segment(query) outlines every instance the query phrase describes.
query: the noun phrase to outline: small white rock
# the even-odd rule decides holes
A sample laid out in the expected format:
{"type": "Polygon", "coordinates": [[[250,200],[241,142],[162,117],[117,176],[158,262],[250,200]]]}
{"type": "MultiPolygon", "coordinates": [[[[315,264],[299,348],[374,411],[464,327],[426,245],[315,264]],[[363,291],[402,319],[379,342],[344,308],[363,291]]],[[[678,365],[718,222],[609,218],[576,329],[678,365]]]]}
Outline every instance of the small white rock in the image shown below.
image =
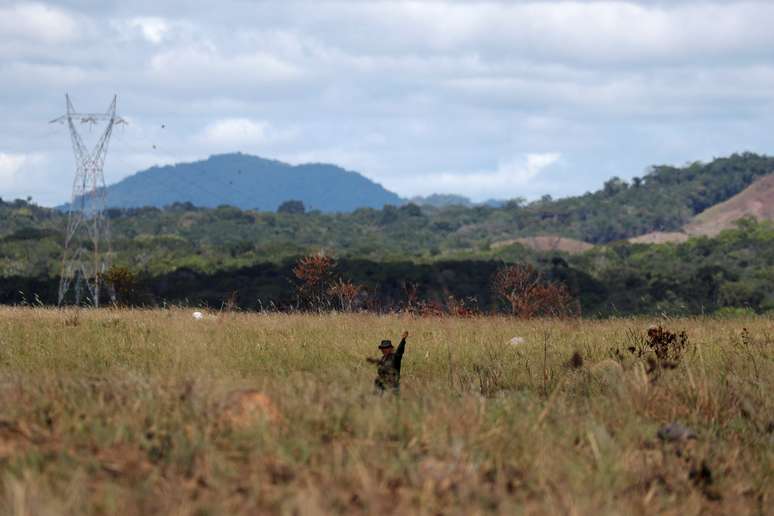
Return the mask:
{"type": "Polygon", "coordinates": [[[525,339],[521,337],[517,336],[516,336],[511,339],[510,339],[509,343],[512,345],[520,345],[525,343],[525,339]]]}
{"type": "Polygon", "coordinates": [[[202,320],[204,317],[203,313],[199,311],[195,311],[192,315],[194,319],[198,320],[202,320]]]}

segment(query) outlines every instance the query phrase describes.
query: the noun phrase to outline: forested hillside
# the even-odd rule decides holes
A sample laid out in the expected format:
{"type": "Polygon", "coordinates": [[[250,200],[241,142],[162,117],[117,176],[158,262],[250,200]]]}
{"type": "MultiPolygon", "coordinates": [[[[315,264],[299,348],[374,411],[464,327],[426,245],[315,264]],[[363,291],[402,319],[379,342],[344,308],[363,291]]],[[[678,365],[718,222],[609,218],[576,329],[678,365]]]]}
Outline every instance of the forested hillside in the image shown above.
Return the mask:
{"type": "MultiPolygon", "coordinates": [[[[769,296],[761,292],[771,284],[771,228],[765,224],[734,235],[741,239],[732,250],[721,240],[697,239],[680,246],[648,246],[618,243],[570,257],[558,251],[536,253],[519,244],[521,236],[559,235],[595,243],[609,243],[647,232],[680,228],[697,213],[738,193],[758,178],[774,170],[774,158],[745,154],[680,168],[657,166],[643,178],[636,178],[629,184],[613,178],[598,192],[560,200],[545,199],[530,203],[512,201],[503,207],[422,207],[412,204],[359,209],[348,214],[273,212],[245,210],[226,205],[211,209],[180,203],[163,208],[109,209],[108,214],[113,234],[113,263],[150,278],[174,277],[180,269],[202,277],[217,277],[226,282],[231,271],[247,270],[260,264],[282,268],[298,256],[321,251],[351,263],[383,264],[376,269],[411,277],[423,277],[422,268],[409,272],[411,266],[432,268],[442,262],[538,261],[559,256],[572,268],[595,280],[581,294],[607,292],[588,306],[613,306],[610,300],[622,296],[614,305],[627,313],[649,306],[752,306],[759,310],[768,306],[769,296]],[[690,296],[698,284],[718,283],[693,300],[690,296]]],[[[19,201],[0,202],[0,278],[6,278],[4,300],[14,299],[8,278],[48,280],[58,276],[66,214],[19,201]]],[[[398,277],[389,280],[376,272],[368,276],[397,284],[398,277]]],[[[176,298],[179,293],[164,290],[164,297],[176,298]]]]}
{"type": "Polygon", "coordinates": [[[679,229],[698,213],[737,194],[758,178],[774,172],[774,158],[747,153],[715,160],[707,164],[696,163],[683,167],[655,166],[644,176],[628,182],[613,178],[606,182],[601,190],[581,196],[555,200],[546,199],[516,209],[512,206],[490,212],[480,223],[480,228],[490,234],[499,234],[516,229],[524,234],[558,234],[593,243],[604,243],[627,238],[654,231],[670,231],[679,229]]]}
{"type": "MultiPolygon", "coordinates": [[[[109,209],[116,262],[160,273],[187,266],[206,272],[243,266],[260,261],[272,261],[323,249],[336,255],[380,261],[391,259],[429,261],[449,258],[493,256],[511,239],[539,235],[557,235],[600,244],[650,232],[679,229],[697,213],[738,193],[757,178],[774,171],[774,158],[745,154],[680,168],[660,166],[630,184],[615,178],[608,181],[599,192],[558,200],[545,199],[527,204],[513,200],[502,208],[457,206],[442,208],[388,205],[381,209],[362,208],[348,214],[286,213],[246,210],[226,205],[207,210],[188,203],[178,203],[165,208],[109,209]]],[[[0,275],[17,274],[27,275],[56,274],[65,223],[64,214],[18,201],[0,204],[0,275]]]]}

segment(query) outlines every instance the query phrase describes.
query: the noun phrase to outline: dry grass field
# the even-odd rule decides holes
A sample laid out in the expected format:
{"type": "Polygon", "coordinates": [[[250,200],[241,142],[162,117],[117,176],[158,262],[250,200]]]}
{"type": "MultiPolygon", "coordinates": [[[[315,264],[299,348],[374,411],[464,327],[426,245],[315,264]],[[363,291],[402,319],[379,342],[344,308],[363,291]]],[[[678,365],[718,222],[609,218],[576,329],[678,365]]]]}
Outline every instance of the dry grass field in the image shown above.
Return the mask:
{"type": "Polygon", "coordinates": [[[0,308],[0,514],[301,514],[348,513],[391,514],[774,514],[774,322],[771,318],[663,320],[627,319],[605,321],[423,318],[361,315],[208,314],[196,321],[189,311],[60,310],[0,308]],[[396,339],[403,329],[410,331],[399,399],[372,395],[373,366],[364,362],[382,338],[396,339]],[[648,327],[654,323],[677,333],[684,330],[689,341],[682,355],[658,362],[646,345],[648,327]],[[683,440],[657,434],[661,426],[678,421],[696,434],[683,440]]]}

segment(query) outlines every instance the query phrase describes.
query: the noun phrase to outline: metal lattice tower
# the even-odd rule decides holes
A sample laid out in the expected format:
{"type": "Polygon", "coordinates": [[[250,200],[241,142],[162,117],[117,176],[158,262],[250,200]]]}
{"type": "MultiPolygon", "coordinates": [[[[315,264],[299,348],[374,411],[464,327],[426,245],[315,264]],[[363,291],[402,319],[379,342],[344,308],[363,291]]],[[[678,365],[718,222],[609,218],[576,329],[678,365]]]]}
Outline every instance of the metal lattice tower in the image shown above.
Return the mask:
{"type": "Polygon", "coordinates": [[[106,205],[106,192],[103,169],[110,138],[115,125],[126,124],[125,120],[116,115],[116,95],[106,113],[77,113],[68,95],[66,95],[66,114],[50,122],[67,123],[70,132],[76,165],[71,201],[68,210],[68,222],[65,239],[58,298],[59,305],[64,303],[69,290],[73,287],[75,304],[81,304],[85,284],[94,306],[99,307],[102,276],[110,266],[111,253],[109,224],[104,212],[106,205]],[[93,148],[88,149],[75,124],[88,124],[91,128],[102,123],[106,123],[93,148]]]}

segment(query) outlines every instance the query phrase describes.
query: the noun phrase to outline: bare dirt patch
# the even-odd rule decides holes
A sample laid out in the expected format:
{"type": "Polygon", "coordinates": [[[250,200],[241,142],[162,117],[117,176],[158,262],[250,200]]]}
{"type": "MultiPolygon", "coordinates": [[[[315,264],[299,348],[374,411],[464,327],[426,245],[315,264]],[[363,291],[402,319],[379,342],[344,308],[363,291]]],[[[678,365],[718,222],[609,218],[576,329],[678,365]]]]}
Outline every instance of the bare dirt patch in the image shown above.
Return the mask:
{"type": "Polygon", "coordinates": [[[688,234],[681,232],[652,232],[629,239],[629,242],[634,243],[650,244],[681,243],[687,241],[690,237],[688,234]]]}
{"type": "Polygon", "coordinates": [[[734,222],[745,217],[751,217],[761,220],[774,220],[774,173],[756,181],[743,191],[724,202],[711,207],[698,215],[684,227],[685,232],[691,235],[699,235],[714,236],[726,229],[734,228],[734,222]]]}
{"type": "Polygon", "coordinates": [[[493,243],[491,247],[495,249],[506,247],[515,244],[519,244],[537,251],[546,252],[558,251],[573,254],[579,254],[594,248],[592,244],[582,241],[570,238],[550,235],[539,235],[541,236],[525,237],[506,240],[493,243]]]}

